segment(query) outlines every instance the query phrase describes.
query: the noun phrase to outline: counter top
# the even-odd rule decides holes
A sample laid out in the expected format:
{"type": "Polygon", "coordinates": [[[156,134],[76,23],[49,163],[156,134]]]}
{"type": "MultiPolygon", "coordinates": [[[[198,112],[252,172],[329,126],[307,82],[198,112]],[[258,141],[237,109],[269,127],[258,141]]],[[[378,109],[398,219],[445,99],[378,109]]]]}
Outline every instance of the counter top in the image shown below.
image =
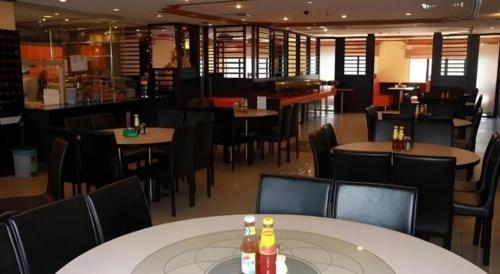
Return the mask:
{"type": "Polygon", "coordinates": [[[141,101],[145,101],[157,99],[161,99],[164,97],[154,97],[152,98],[130,98],[123,100],[115,101],[111,101],[92,103],[86,103],[68,104],[60,105],[62,104],[52,105],[45,105],[41,103],[37,102],[25,104],[25,109],[29,110],[40,111],[49,111],[80,108],[88,107],[117,104],[128,103],[141,101]]]}

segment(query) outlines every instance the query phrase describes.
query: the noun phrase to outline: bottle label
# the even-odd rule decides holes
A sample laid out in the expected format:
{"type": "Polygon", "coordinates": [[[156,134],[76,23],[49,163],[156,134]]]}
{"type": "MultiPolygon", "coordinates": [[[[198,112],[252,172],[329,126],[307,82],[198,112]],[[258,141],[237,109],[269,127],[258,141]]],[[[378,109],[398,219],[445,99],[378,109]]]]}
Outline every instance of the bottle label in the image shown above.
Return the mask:
{"type": "Polygon", "coordinates": [[[256,255],[255,253],[251,253],[241,252],[241,272],[244,274],[256,274],[256,255]]]}
{"type": "Polygon", "coordinates": [[[245,226],[244,229],[244,236],[249,236],[256,235],[256,230],[255,226],[251,226],[249,227],[245,226]]]}

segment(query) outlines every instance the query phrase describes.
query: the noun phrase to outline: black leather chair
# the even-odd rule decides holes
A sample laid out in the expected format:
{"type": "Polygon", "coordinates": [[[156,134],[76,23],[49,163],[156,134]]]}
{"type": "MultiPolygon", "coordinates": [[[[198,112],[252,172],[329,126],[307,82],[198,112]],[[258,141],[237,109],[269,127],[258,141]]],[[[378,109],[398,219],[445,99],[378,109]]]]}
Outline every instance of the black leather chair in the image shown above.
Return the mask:
{"type": "Polygon", "coordinates": [[[124,175],[122,165],[121,167],[120,155],[116,141],[115,136],[112,132],[80,131],[76,131],[79,149],[81,154],[82,168],[82,173],[84,174],[87,186],[94,186],[98,188],[108,184],[122,179],[124,175]]]}
{"type": "Polygon", "coordinates": [[[78,117],[74,117],[66,118],[64,121],[66,128],[73,130],[81,130],[90,131],[95,130],[95,126],[94,121],[91,116],[82,116],[78,117]]]}
{"type": "Polygon", "coordinates": [[[157,120],[156,125],[157,127],[170,128],[175,128],[182,125],[184,120],[184,115],[185,115],[184,111],[180,110],[164,109],[159,109],[157,115],[157,120]]]}
{"type": "Polygon", "coordinates": [[[387,184],[391,181],[390,177],[391,169],[391,153],[385,153],[363,152],[342,150],[334,150],[332,158],[333,162],[334,171],[333,175],[335,180],[348,181],[364,182],[383,183],[387,184]]]}
{"type": "Polygon", "coordinates": [[[374,141],[375,139],[375,122],[378,120],[377,115],[376,107],[372,105],[365,109],[365,115],[367,124],[368,140],[369,141],[374,141]]]}
{"type": "MultiPolygon", "coordinates": [[[[291,146],[290,145],[289,143],[291,138],[295,138],[295,143],[296,159],[299,159],[299,135],[300,131],[299,127],[300,117],[301,104],[296,102],[293,106],[292,114],[291,115],[290,128],[290,132],[289,137],[287,141],[287,146],[291,146]]],[[[289,158],[289,155],[286,156],[289,158]]]]}
{"type": "Polygon", "coordinates": [[[91,214],[96,225],[100,243],[103,243],[123,235],[145,228],[150,227],[152,223],[147,199],[141,186],[141,183],[138,177],[135,176],[124,179],[101,188],[94,192],[85,196],[90,209],[91,214]]]}
{"type": "Polygon", "coordinates": [[[394,126],[399,126],[397,127],[403,126],[407,136],[413,136],[413,120],[392,119],[390,120],[376,120],[374,130],[374,141],[391,141],[393,133],[394,126]]]}
{"type": "MultiPolygon", "coordinates": [[[[139,174],[147,179],[154,179],[163,182],[167,182],[169,189],[169,193],[171,201],[171,206],[172,216],[176,216],[175,195],[175,183],[180,177],[188,177],[189,195],[189,206],[195,206],[195,172],[193,155],[194,157],[194,149],[195,127],[190,125],[184,125],[176,128],[172,139],[170,155],[167,160],[160,161],[150,166],[145,167],[139,174]]],[[[150,189],[146,189],[146,193],[148,193],[150,189]]]]}
{"type": "Polygon", "coordinates": [[[197,171],[202,169],[206,169],[206,174],[207,196],[211,198],[211,186],[214,185],[214,169],[213,160],[214,156],[213,145],[213,129],[214,123],[212,119],[208,121],[201,121],[195,124],[195,128],[194,149],[194,154],[193,158],[194,164],[194,170],[197,171]]]}
{"type": "Polygon", "coordinates": [[[13,236],[8,226],[4,223],[0,223],[0,273],[11,274],[19,274],[24,273],[23,264],[20,258],[19,253],[15,244],[13,236]]]}
{"type": "MultiPolygon", "coordinates": [[[[433,119],[453,119],[454,117],[454,107],[453,103],[447,102],[446,103],[436,102],[432,101],[434,102],[430,102],[427,104],[427,108],[431,115],[432,120],[433,119]]],[[[425,103],[427,102],[422,102],[425,103]]]]}
{"type": "Polygon", "coordinates": [[[315,174],[314,176],[318,178],[329,179],[333,179],[333,171],[334,173],[333,165],[332,154],[328,144],[328,140],[324,129],[320,128],[309,135],[309,142],[310,144],[314,162],[315,174]]]}
{"type": "MultiPolygon", "coordinates": [[[[265,157],[264,156],[264,142],[269,142],[269,146],[274,146],[274,142],[277,144],[278,166],[281,166],[281,145],[283,141],[289,139],[291,118],[293,106],[288,106],[284,106],[279,112],[278,125],[269,129],[257,133],[254,139],[260,142],[261,158],[265,157]]],[[[290,152],[290,148],[289,143],[287,143],[286,151],[288,156],[290,152]]]]}
{"type": "Polygon", "coordinates": [[[400,119],[415,119],[415,116],[416,104],[412,104],[408,102],[404,102],[401,104],[400,111],[400,116],[399,114],[400,119]]]}
{"type": "Polygon", "coordinates": [[[194,125],[199,122],[204,122],[209,121],[213,122],[215,120],[213,112],[209,111],[197,110],[187,110],[185,114],[184,120],[184,124],[190,125],[194,125]]]}
{"type": "Polygon", "coordinates": [[[331,150],[338,145],[337,137],[336,136],[333,126],[329,123],[325,124],[321,127],[323,128],[327,138],[329,149],[331,150]]]}
{"type": "Polygon", "coordinates": [[[454,196],[454,213],[457,215],[471,216],[476,217],[474,233],[474,243],[478,244],[481,235],[481,246],[484,247],[483,252],[483,265],[489,265],[491,243],[492,223],[497,186],[500,175],[500,139],[495,132],[494,142],[489,153],[485,155],[481,179],[482,183],[480,189],[476,192],[465,192],[455,191],[454,196]]]}
{"type": "Polygon", "coordinates": [[[418,143],[423,143],[434,144],[439,145],[452,146],[453,142],[453,124],[452,120],[446,119],[423,119],[415,122],[414,127],[414,141],[418,143]]]}
{"type": "Polygon", "coordinates": [[[482,108],[481,108],[474,114],[472,122],[472,126],[465,138],[455,138],[453,141],[453,145],[460,148],[469,150],[470,151],[475,152],[475,150],[477,135],[480,124],[482,118],[483,112],[482,108]]]}
{"type": "Polygon", "coordinates": [[[89,211],[83,196],[78,196],[59,201],[22,213],[11,218],[9,222],[13,234],[16,241],[20,246],[20,256],[25,263],[26,273],[48,274],[52,274],[58,271],[62,267],[78,256],[94,247],[98,244],[97,237],[89,211]]]}
{"type": "Polygon", "coordinates": [[[315,178],[290,176],[272,175],[263,174],[261,177],[257,201],[257,214],[287,214],[304,215],[326,217],[328,213],[330,198],[331,200],[332,181],[328,180],[315,178]]]}
{"type": "Polygon", "coordinates": [[[382,227],[408,234],[414,236],[417,201],[417,189],[408,187],[396,186],[381,184],[336,181],[335,185],[332,216],[335,218],[363,223],[382,227]]]}
{"type": "Polygon", "coordinates": [[[115,120],[113,113],[100,113],[102,114],[97,114],[91,115],[91,118],[94,122],[94,126],[95,130],[101,130],[117,128],[118,127],[115,120]]]}
{"type": "Polygon", "coordinates": [[[429,157],[398,154],[393,154],[393,179],[395,184],[417,188],[419,192],[416,225],[416,235],[425,238],[436,236],[444,238],[443,246],[448,249],[451,249],[451,244],[453,217],[453,188],[455,175],[456,159],[447,157],[429,157]]]}
{"type": "Polygon", "coordinates": [[[4,211],[12,211],[21,212],[30,209],[55,201],[59,200],[64,198],[64,183],[62,180],[62,171],[65,159],[66,152],[68,147],[68,143],[60,138],[56,138],[53,143],[49,160],[48,184],[46,190],[43,194],[34,196],[29,196],[8,198],[0,199],[0,209],[4,211]]]}

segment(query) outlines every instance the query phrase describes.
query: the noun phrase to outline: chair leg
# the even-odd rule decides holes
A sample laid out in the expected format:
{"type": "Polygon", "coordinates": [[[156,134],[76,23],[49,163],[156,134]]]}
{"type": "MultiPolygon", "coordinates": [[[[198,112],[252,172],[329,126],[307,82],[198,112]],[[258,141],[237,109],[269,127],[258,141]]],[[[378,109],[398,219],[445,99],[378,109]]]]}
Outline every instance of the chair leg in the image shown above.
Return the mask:
{"type": "Polygon", "coordinates": [[[90,185],[87,181],[86,186],[86,193],[90,193],[91,192],[90,185]]]}
{"type": "Polygon", "coordinates": [[[196,184],[195,182],[195,178],[194,174],[192,174],[188,176],[189,194],[189,206],[192,207],[195,205],[195,195],[196,191],[195,188],[196,184]]]}
{"type": "Polygon", "coordinates": [[[171,213],[174,218],[176,215],[176,206],[175,197],[174,180],[172,179],[170,179],[168,183],[169,184],[169,188],[171,204],[171,213]]]}
{"type": "Polygon", "coordinates": [[[480,218],[476,217],[475,220],[474,229],[473,244],[477,246],[479,243],[480,238],[481,234],[482,221],[480,218]]]}
{"type": "Polygon", "coordinates": [[[82,184],[79,180],[77,183],[77,188],[78,194],[82,194],[83,192],[82,188],[82,184]]]}
{"type": "Polygon", "coordinates": [[[487,218],[489,219],[485,220],[485,228],[483,237],[485,240],[484,239],[483,259],[483,264],[487,266],[489,265],[490,257],[491,238],[492,228],[492,218],[487,218]]]}
{"type": "Polygon", "coordinates": [[[216,185],[215,184],[214,175],[214,171],[213,162],[210,163],[210,169],[209,167],[210,173],[210,181],[212,186],[216,185]]]}
{"type": "Polygon", "coordinates": [[[299,139],[298,134],[295,138],[295,145],[296,155],[296,159],[299,159],[299,139]]]}
{"type": "Polygon", "coordinates": [[[206,181],[207,185],[207,197],[211,198],[211,178],[210,180],[211,175],[210,168],[207,168],[206,171],[207,172],[206,177],[207,183],[206,181]]]}
{"type": "Polygon", "coordinates": [[[281,141],[279,141],[277,142],[277,146],[278,162],[278,167],[282,166],[281,165],[281,141]]]}
{"type": "Polygon", "coordinates": [[[272,155],[273,155],[274,146],[273,142],[268,142],[268,147],[270,157],[272,155]]]}
{"type": "Polygon", "coordinates": [[[72,183],[72,190],[73,196],[76,196],[77,194],[76,184],[73,182],[72,183]]]}
{"type": "Polygon", "coordinates": [[[232,157],[231,162],[232,168],[232,172],[234,172],[235,168],[235,151],[234,146],[231,146],[231,151],[232,157]]]}
{"type": "Polygon", "coordinates": [[[290,139],[289,137],[286,141],[286,161],[289,162],[290,162],[290,139]]]}
{"type": "Polygon", "coordinates": [[[260,155],[261,160],[265,159],[264,158],[264,143],[263,141],[259,141],[260,155]]]}
{"type": "Polygon", "coordinates": [[[445,234],[445,236],[443,242],[443,247],[448,250],[451,250],[452,233],[451,229],[446,236],[445,234]]]}

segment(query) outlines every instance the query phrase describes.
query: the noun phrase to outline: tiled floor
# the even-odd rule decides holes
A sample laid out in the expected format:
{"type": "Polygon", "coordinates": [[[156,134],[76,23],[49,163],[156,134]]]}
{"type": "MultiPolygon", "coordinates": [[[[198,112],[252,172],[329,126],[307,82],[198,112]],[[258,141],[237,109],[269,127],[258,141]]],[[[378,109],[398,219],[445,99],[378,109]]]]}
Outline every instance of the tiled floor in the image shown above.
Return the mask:
{"type": "MultiPolygon", "coordinates": [[[[330,114],[311,119],[301,128],[300,147],[300,158],[295,160],[295,153],[292,149],[292,159],[290,163],[283,163],[281,169],[277,167],[276,157],[267,156],[262,162],[256,154],[254,166],[246,166],[241,162],[237,163],[235,172],[231,172],[230,166],[222,163],[221,148],[217,151],[215,165],[215,186],[212,191],[212,198],[206,198],[205,172],[197,172],[197,183],[196,206],[190,208],[188,204],[187,191],[187,184],[181,182],[180,191],[177,197],[177,218],[170,217],[170,202],[168,197],[164,197],[160,202],[153,203],[152,208],[153,222],[157,224],[185,219],[218,215],[251,213],[255,211],[255,205],[259,175],[263,173],[292,174],[312,176],[314,167],[307,139],[308,133],[327,122],[333,123],[340,143],[363,141],[367,139],[366,127],[364,114],[350,114],[336,115],[330,114]]],[[[455,219],[453,241],[453,252],[475,263],[480,265],[480,249],[472,245],[473,218],[457,217],[455,219]]],[[[23,179],[12,177],[6,177],[0,178],[0,198],[4,197],[36,194],[42,192],[45,187],[46,176],[42,174],[32,179],[23,179]]],[[[484,269],[490,273],[500,273],[500,218],[496,217],[494,222],[492,242],[491,263],[490,267],[484,269]]],[[[500,128],[500,122],[495,119],[483,119],[478,136],[477,152],[482,155],[492,132],[500,128]]],[[[71,195],[70,185],[66,186],[66,194],[71,195]]],[[[457,176],[463,177],[465,173],[459,172],[457,176]]]]}

